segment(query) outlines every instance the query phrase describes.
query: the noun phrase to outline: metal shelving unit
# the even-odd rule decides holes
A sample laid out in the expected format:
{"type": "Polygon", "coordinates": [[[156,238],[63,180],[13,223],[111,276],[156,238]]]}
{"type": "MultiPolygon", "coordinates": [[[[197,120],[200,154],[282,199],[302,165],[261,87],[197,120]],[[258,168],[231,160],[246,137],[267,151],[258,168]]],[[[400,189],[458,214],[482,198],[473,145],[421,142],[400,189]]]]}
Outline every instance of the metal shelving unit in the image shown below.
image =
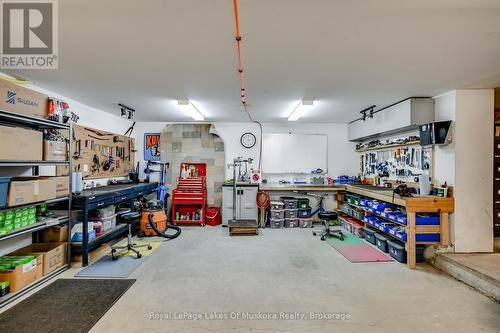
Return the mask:
{"type": "MultiPolygon", "coordinates": [[[[69,152],[67,161],[36,161],[28,160],[24,161],[10,160],[4,160],[0,161],[0,175],[1,173],[1,167],[32,167],[35,172],[41,166],[53,166],[64,165],[68,166],[69,178],[69,192],[68,196],[37,202],[10,207],[1,208],[0,211],[15,209],[43,204],[52,204],[64,202],[68,202],[67,216],[59,217],[59,221],[58,225],[68,223],[68,239],[67,250],[68,264],[40,278],[17,292],[10,293],[0,299],[0,308],[12,302],[68,269],[71,267],[71,236],[70,225],[72,201],[71,189],[72,187],[72,180],[71,178],[73,149],[71,144],[69,144],[69,152]]],[[[0,111],[0,125],[4,125],[35,129],[35,130],[56,129],[68,131],[68,138],[71,138],[73,129],[71,124],[62,124],[57,122],[1,110],[0,111]]],[[[3,240],[14,239],[19,236],[29,234],[43,230],[53,225],[45,222],[38,222],[32,225],[17,229],[4,236],[0,237],[0,245],[3,240]]]]}

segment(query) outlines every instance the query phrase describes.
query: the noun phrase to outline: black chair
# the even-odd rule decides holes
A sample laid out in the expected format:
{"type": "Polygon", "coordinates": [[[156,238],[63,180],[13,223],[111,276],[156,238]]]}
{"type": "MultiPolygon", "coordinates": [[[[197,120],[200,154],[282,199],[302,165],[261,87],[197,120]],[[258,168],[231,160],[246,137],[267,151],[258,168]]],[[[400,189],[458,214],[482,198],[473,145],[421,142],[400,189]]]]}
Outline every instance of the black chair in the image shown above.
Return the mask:
{"type": "Polygon", "coordinates": [[[338,238],[343,241],[344,239],[343,233],[340,229],[340,223],[339,225],[339,229],[332,229],[330,225],[330,221],[337,221],[338,223],[338,215],[336,212],[330,211],[323,211],[325,212],[320,212],[318,213],[318,217],[322,222],[323,230],[319,231],[313,231],[313,235],[315,236],[319,233],[321,237],[321,240],[324,241],[327,235],[328,236],[332,236],[338,238]]]}
{"type": "Polygon", "coordinates": [[[151,251],[152,248],[150,244],[144,244],[138,245],[133,242],[132,235],[132,227],[135,223],[139,221],[141,216],[141,212],[128,212],[120,216],[121,223],[126,223],[128,226],[127,245],[120,245],[112,246],[111,249],[112,259],[115,260],[119,258],[119,254],[126,252],[131,251],[135,253],[137,258],[138,259],[142,257],[141,253],[136,249],[148,247],[146,248],[151,251]],[[118,254],[117,251],[119,250],[121,251],[118,254]]]}

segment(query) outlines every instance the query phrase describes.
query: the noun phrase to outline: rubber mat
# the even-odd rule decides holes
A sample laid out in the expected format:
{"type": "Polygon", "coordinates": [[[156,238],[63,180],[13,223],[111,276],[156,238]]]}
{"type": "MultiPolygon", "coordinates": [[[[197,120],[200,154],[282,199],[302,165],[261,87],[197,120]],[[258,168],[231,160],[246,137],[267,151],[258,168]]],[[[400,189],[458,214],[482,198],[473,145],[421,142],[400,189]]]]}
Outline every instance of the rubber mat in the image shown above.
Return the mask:
{"type": "Polygon", "coordinates": [[[129,279],[58,279],[1,314],[0,315],[0,331],[5,332],[67,332],[78,333],[88,332],[95,324],[132,285],[136,281],[129,279]]]}
{"type": "Polygon", "coordinates": [[[339,245],[333,247],[352,263],[367,262],[385,262],[394,261],[391,257],[383,253],[377,249],[369,245],[339,245]]]}
{"type": "Polygon", "coordinates": [[[113,260],[111,256],[105,256],[100,259],[84,269],[79,272],[75,274],[75,277],[85,277],[108,278],[126,278],[138,268],[148,257],[142,257],[138,259],[134,257],[128,256],[124,256],[120,257],[116,260],[113,260]]]}

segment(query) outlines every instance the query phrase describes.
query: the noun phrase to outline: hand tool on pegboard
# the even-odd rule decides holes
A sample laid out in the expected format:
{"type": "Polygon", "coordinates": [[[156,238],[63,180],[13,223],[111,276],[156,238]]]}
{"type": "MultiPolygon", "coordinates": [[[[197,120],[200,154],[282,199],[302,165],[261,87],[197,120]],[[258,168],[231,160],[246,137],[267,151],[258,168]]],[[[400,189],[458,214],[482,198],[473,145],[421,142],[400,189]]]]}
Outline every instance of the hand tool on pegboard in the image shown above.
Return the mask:
{"type": "MultiPolygon", "coordinates": [[[[96,130],[91,128],[85,128],[87,127],[83,128],[87,131],[91,132],[97,135],[98,136],[114,136],[114,134],[106,133],[102,133],[96,130]]],[[[106,138],[105,140],[107,140],[106,138]]]]}

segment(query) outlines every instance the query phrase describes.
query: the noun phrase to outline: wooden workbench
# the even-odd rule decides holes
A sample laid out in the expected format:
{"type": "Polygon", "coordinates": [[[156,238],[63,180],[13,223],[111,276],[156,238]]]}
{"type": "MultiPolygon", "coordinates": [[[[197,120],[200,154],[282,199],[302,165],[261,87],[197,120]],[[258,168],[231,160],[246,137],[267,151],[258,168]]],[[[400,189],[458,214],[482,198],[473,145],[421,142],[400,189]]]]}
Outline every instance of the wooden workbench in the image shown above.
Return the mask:
{"type": "Polygon", "coordinates": [[[407,240],[405,245],[407,252],[407,264],[409,268],[416,268],[416,244],[438,244],[445,246],[449,246],[449,214],[454,211],[454,198],[445,198],[433,196],[423,196],[415,195],[408,198],[404,198],[397,195],[393,196],[391,190],[385,190],[365,188],[354,185],[346,185],[345,187],[347,192],[405,207],[407,212],[407,223],[406,227],[407,233],[407,240]],[[416,225],[416,213],[438,213],[440,216],[440,225],[416,225]],[[433,234],[440,233],[440,242],[416,242],[416,234],[433,234]]]}

